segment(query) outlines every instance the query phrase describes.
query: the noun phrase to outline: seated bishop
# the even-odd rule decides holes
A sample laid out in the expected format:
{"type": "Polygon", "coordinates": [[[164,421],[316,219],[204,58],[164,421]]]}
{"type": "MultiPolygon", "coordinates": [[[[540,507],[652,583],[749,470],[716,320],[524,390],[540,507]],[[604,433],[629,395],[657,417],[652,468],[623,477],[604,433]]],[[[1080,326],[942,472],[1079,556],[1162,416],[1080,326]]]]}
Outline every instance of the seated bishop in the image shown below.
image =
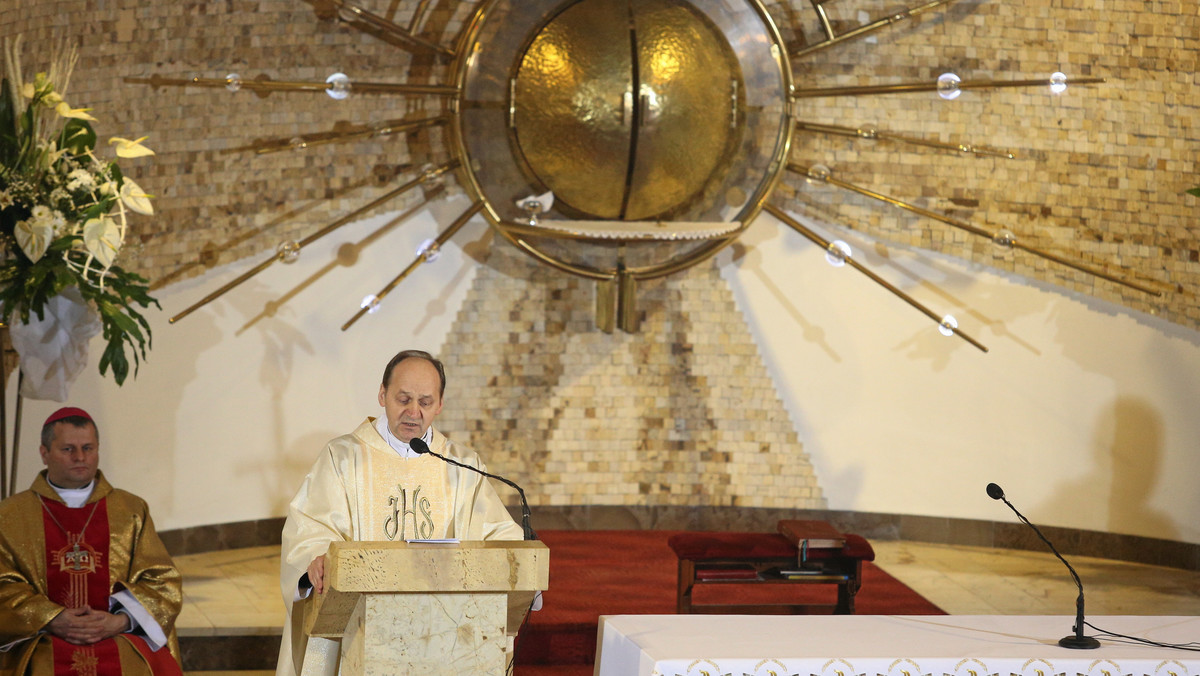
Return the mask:
{"type": "Polygon", "coordinates": [[[182,579],[155,530],[146,503],[135,495],[112,487],[98,470],[99,441],[96,423],[83,409],[67,407],[52,413],[43,426],[39,451],[45,467],[29,489],[0,502],[0,652],[0,676],[95,676],[182,675],[174,626],[181,607],[182,579]]]}

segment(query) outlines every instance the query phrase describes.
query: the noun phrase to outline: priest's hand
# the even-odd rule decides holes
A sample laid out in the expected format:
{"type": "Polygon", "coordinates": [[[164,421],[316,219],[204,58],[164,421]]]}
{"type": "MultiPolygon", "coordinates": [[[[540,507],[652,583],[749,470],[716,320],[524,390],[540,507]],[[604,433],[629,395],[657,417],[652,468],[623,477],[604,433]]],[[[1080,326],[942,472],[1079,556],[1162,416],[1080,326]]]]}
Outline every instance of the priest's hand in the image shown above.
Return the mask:
{"type": "Polygon", "coordinates": [[[309,580],[313,587],[314,593],[319,594],[323,592],[324,586],[325,554],[315,558],[308,567],[307,572],[309,580]]]}
{"type": "Polygon", "coordinates": [[[90,645],[128,631],[130,627],[129,616],[96,610],[89,607],[78,608],[66,609],[49,622],[46,628],[48,632],[63,639],[69,643],[80,645],[90,645]]]}

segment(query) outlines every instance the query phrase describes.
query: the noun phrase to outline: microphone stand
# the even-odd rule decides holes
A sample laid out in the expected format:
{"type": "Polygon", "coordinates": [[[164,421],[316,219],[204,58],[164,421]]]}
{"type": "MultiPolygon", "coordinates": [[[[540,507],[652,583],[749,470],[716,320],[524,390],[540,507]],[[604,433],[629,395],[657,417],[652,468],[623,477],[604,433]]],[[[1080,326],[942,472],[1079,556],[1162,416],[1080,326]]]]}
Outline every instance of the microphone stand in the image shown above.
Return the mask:
{"type": "Polygon", "coordinates": [[[1031,527],[1039,537],[1068,569],[1078,589],[1078,596],[1076,602],[1076,620],[1073,628],[1075,633],[1059,640],[1058,645],[1062,647],[1073,649],[1094,649],[1099,648],[1101,644],[1096,638],[1084,636],[1084,595],[1081,580],[1073,567],[1058,551],[1049,539],[1045,537],[1038,527],[1023,516],[1006,498],[1003,490],[996,483],[989,483],[986,490],[988,495],[994,499],[1003,501],[1018,517],[1022,522],[1031,527]]]}
{"type": "Polygon", "coordinates": [[[413,438],[409,444],[411,449],[418,454],[429,454],[446,462],[472,471],[487,477],[495,479],[515,489],[520,497],[522,509],[522,524],[525,540],[530,541],[537,540],[537,535],[533,530],[530,524],[531,512],[523,489],[515,483],[503,477],[493,474],[444,456],[432,451],[421,438],[413,438]]]}

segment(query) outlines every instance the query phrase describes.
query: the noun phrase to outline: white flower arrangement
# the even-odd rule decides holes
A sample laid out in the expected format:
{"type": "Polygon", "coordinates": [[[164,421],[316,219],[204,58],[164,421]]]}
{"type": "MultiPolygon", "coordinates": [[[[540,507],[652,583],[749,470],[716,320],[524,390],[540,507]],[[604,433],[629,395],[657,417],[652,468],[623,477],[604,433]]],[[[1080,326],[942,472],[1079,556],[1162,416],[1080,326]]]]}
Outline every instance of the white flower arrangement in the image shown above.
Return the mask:
{"type": "MultiPolygon", "coordinates": [[[[47,303],[74,286],[85,305],[98,316],[107,344],[99,366],[103,375],[111,365],[115,381],[122,384],[130,371],[125,346],[132,347],[135,371],[149,344],[150,326],[137,310],[158,302],[149,296],[145,279],[116,265],[125,240],[129,213],[153,215],[149,194],[119,170],[116,159],[104,160],[96,155],[97,137],[90,123],[96,121],[87,108],[73,108],[64,98],[77,55],[72,47],[53,54],[48,72],[37,73],[31,82],[22,78],[19,38],[4,41],[4,79],[0,86],[0,319],[13,326],[31,322],[31,314],[43,321],[47,303]]],[[[117,158],[138,158],[155,154],[139,140],[113,137],[108,142],[117,158]]]]}

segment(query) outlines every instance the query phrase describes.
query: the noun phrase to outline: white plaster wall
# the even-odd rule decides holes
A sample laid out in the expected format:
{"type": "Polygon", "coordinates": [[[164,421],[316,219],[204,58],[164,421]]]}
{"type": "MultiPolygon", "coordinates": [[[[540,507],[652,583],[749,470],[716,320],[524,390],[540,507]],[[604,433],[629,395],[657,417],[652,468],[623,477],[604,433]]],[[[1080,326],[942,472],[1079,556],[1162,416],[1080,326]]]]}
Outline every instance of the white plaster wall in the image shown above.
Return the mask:
{"type": "MultiPolygon", "coordinates": [[[[1200,334],[1128,310],[922,253],[882,247],[841,231],[859,259],[937,310],[955,313],[963,328],[992,349],[988,355],[957,339],[942,337],[928,319],[850,269],[831,269],[817,248],[766,216],[718,260],[750,324],[832,509],[1011,520],[1007,508],[984,495],[988,481],[1000,483],[1025,514],[1039,523],[1199,542],[1200,426],[1192,403],[1200,376],[1200,334]]],[[[295,265],[278,265],[173,326],[165,320],[260,260],[238,263],[157,292],[165,311],[152,313],[156,344],[140,376],[120,388],[94,371],[101,343],[92,343],[93,364],[76,384],[71,401],[92,411],[102,422],[102,466],[115,483],[148,499],[161,529],[279,516],[323,442],[375,414],[379,371],[394,351],[409,346],[439,351],[476,268],[475,256],[491,237],[476,219],[455,237],[435,264],[422,266],[386,299],[380,312],[341,332],[363,295],[375,292],[410,261],[417,244],[447,226],[466,204],[458,200],[400,222],[392,215],[360,221],[309,247],[295,265]],[[338,264],[337,251],[372,238],[352,265],[338,264]],[[258,316],[280,297],[286,298],[273,317],[258,316]]],[[[36,430],[56,402],[26,402],[19,485],[25,487],[39,467],[36,430]]]]}
{"type": "MultiPolygon", "coordinates": [[[[378,415],[376,398],[381,371],[394,352],[407,347],[438,351],[477,266],[464,251],[478,251],[491,236],[483,220],[473,220],[460,231],[435,263],[423,264],[384,300],[379,313],[365,316],[344,333],[339,328],[356,312],[363,296],[377,292],[413,259],[416,246],[446,228],[468,205],[459,199],[403,220],[393,213],[351,224],[309,246],[293,265],[276,264],[243,285],[171,326],[166,320],[260,261],[260,257],[211,270],[210,274],[156,291],[164,311],[151,313],[155,344],[139,375],[119,387],[109,378],[101,378],[95,366],[104,345],[98,336],[91,345],[92,364],[72,388],[70,403],[87,408],[101,423],[101,467],[114,484],[146,498],[160,530],[284,515],[287,503],[325,442],[356,427],[366,415],[378,415]],[[338,263],[339,256],[364,240],[371,240],[351,266],[338,263]],[[286,297],[273,317],[261,317],[268,304],[286,297]]],[[[60,403],[26,400],[17,485],[25,488],[42,465],[36,451],[41,423],[60,403]]],[[[10,412],[15,396],[15,381],[9,387],[10,412]]]]}
{"type": "Polygon", "coordinates": [[[960,339],[943,337],[931,320],[849,267],[831,268],[819,247],[766,216],[720,261],[798,429],[832,509],[1015,521],[1005,506],[986,497],[985,484],[996,481],[1029,519],[1044,524],[1200,542],[1200,489],[1200,428],[1196,404],[1200,373],[1200,334],[1108,303],[1013,278],[959,261],[877,244],[850,231],[809,224],[829,238],[850,242],[856,258],[936,312],[955,314],[962,329],[991,349],[986,355],[960,339]]]}

